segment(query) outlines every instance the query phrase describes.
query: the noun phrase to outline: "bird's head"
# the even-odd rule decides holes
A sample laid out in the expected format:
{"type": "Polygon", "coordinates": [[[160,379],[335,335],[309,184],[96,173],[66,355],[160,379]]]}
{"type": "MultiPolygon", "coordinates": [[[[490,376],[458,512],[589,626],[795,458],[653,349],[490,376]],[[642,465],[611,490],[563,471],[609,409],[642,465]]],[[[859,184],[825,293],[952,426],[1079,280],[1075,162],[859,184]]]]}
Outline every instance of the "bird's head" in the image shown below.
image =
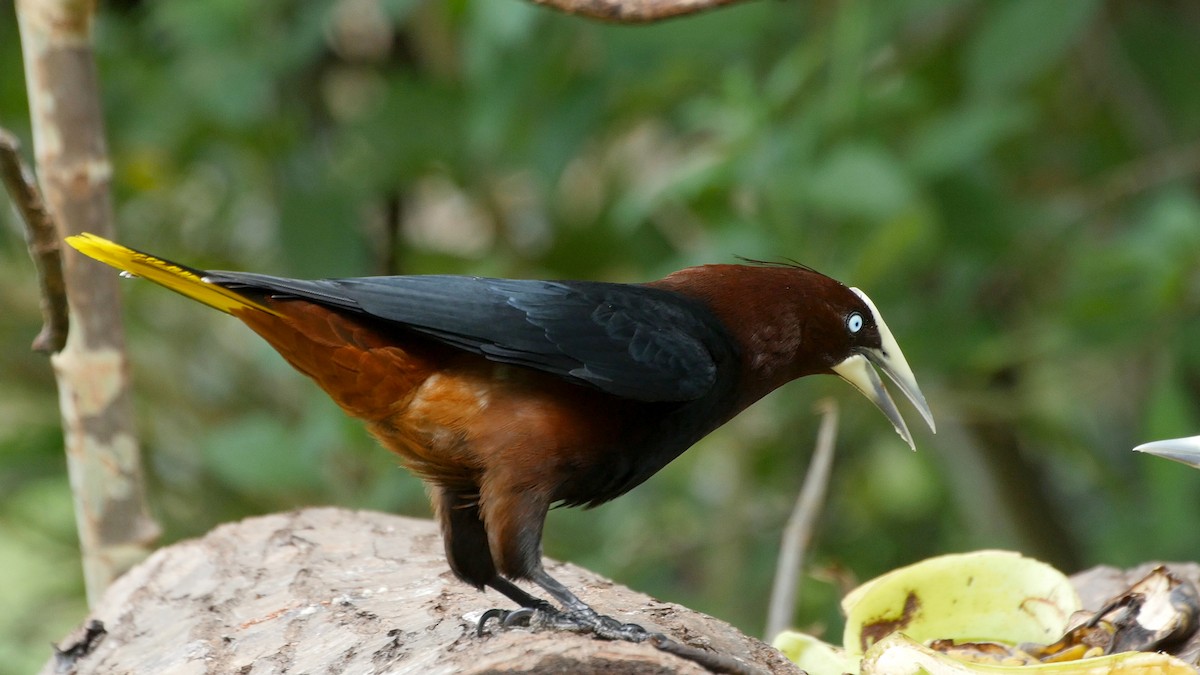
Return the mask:
{"type": "Polygon", "coordinates": [[[800,377],[817,374],[835,374],[845,379],[879,407],[910,447],[914,446],[912,436],[875,369],[884,372],[914,404],[931,429],[935,428],[930,409],[897,342],[872,301],[863,293],[803,265],[750,261],[753,265],[711,265],[686,269],[651,284],[703,300],[711,308],[740,347],[742,365],[738,411],[785,383],[800,377]]]}
{"type": "Polygon", "coordinates": [[[857,288],[850,288],[837,284],[841,289],[829,292],[821,311],[827,315],[821,323],[827,327],[835,327],[823,336],[827,346],[822,353],[826,356],[828,369],[852,385],[876,405],[893,424],[897,432],[911,447],[915,447],[911,434],[876,370],[882,371],[896,384],[917,409],[933,432],[936,428],[930,409],[896,340],[872,301],[867,295],[857,288]]]}

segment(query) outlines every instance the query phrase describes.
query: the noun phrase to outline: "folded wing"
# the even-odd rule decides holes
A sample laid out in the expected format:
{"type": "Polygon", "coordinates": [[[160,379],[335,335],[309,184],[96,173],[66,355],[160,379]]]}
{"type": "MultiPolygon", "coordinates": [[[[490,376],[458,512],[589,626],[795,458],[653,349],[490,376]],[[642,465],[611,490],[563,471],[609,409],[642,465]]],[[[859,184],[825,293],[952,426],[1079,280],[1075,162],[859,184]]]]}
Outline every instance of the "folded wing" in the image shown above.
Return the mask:
{"type": "Polygon", "coordinates": [[[236,272],[206,272],[203,280],[237,291],[260,291],[276,298],[296,297],[392,322],[493,361],[529,367],[592,386],[614,395],[640,401],[685,401],[700,398],[714,386],[717,370],[711,343],[726,333],[715,317],[701,304],[666,290],[623,284],[498,279],[443,275],[356,278],[307,281],[236,272]]]}

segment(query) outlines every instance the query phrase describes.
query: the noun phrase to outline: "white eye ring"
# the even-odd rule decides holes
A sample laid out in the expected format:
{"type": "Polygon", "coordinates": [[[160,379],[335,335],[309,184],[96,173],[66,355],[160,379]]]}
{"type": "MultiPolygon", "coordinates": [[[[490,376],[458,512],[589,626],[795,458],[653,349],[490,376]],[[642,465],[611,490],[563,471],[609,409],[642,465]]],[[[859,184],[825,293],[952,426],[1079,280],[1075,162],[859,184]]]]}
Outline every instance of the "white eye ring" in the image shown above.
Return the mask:
{"type": "Polygon", "coordinates": [[[863,326],[863,319],[860,313],[854,312],[847,317],[846,324],[849,331],[855,334],[859,332],[863,326]]]}

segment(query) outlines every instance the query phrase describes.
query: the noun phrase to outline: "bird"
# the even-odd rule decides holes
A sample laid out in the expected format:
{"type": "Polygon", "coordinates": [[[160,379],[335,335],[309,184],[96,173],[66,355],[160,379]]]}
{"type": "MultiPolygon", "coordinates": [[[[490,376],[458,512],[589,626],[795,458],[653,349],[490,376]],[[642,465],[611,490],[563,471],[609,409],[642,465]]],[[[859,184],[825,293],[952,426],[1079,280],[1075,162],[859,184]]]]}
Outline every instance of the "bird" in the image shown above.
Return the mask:
{"type": "Polygon", "coordinates": [[[1200,436],[1187,437],[1158,441],[1141,444],[1135,447],[1135,451],[1158,456],[1176,461],[1200,469],[1200,436]]]}
{"type": "Polygon", "coordinates": [[[935,433],[933,415],[895,338],[867,294],[798,263],[747,262],[690,267],[648,283],[524,280],[446,275],[389,276],[304,280],[242,272],[200,270],[84,233],[65,239],[76,250],[121,270],[123,276],[142,277],[237,318],[264,339],[296,369],[313,380],[348,414],[364,421],[371,434],[425,482],[453,575],[478,589],[494,589],[519,607],[485,612],[477,627],[496,617],[504,625],[527,625],[539,616],[542,624],[611,639],[643,640],[646,630],[600,614],[544,570],[541,532],[549,509],[556,506],[594,507],[618,497],[642,483],[706,435],[773,390],[797,378],[820,374],[838,374],[878,407],[912,449],[915,441],[875,368],[889,376],[935,433]],[[515,583],[530,581],[558,603],[558,608],[515,583]]]}

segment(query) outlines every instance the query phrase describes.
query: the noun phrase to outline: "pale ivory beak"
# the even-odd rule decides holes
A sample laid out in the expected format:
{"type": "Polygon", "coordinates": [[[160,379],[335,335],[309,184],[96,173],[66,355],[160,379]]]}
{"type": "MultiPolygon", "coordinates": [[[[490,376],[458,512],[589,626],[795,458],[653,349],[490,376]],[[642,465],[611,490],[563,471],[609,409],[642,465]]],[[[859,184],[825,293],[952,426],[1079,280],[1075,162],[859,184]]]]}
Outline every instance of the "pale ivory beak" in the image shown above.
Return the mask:
{"type": "Polygon", "coordinates": [[[872,314],[881,339],[881,349],[863,349],[834,366],[833,371],[856,388],[877,406],[893,424],[898,434],[915,450],[913,438],[896,406],[872,365],[883,371],[902,391],[917,409],[932,431],[936,433],[936,427],[931,412],[911,370],[894,337],[871,300],[858,288],[851,288],[864,302],[872,314]]]}
{"type": "Polygon", "coordinates": [[[1180,462],[1196,468],[1200,468],[1200,436],[1189,437],[1153,442],[1140,445],[1134,448],[1135,451],[1150,454],[1180,462]]]}

